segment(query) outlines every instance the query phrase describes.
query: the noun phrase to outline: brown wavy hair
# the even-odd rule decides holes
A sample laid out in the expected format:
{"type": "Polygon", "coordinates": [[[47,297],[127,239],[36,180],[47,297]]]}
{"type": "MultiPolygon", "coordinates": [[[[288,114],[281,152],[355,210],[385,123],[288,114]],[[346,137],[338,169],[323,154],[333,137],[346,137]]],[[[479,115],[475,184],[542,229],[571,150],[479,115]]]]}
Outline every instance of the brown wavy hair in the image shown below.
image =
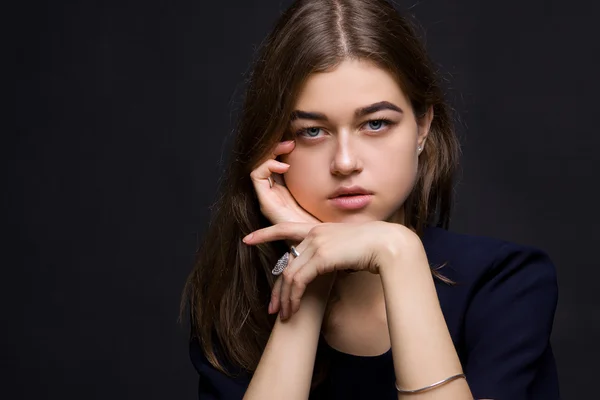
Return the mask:
{"type": "MultiPolygon", "coordinates": [[[[288,127],[291,113],[300,88],[311,73],[330,71],[346,59],[368,60],[392,74],[409,99],[417,120],[424,117],[431,106],[434,114],[426,144],[419,158],[418,176],[413,190],[404,203],[405,225],[421,235],[426,224],[448,229],[453,199],[453,177],[457,167],[460,149],[452,123],[451,110],[445,101],[438,74],[419,39],[409,18],[398,13],[390,2],[383,0],[301,0],[296,2],[281,15],[270,34],[261,45],[248,80],[242,111],[236,129],[232,155],[221,181],[217,198],[212,207],[208,229],[198,250],[195,265],[185,285],[181,306],[181,317],[190,316],[191,340],[197,340],[210,363],[221,372],[231,375],[214,351],[215,339],[230,363],[253,374],[256,369],[277,317],[266,312],[275,279],[270,271],[277,260],[287,249],[284,241],[247,246],[241,240],[246,234],[272,224],[262,215],[250,177],[253,167],[266,157],[276,143],[291,137],[288,127]]],[[[313,386],[322,379],[324,360],[317,356],[313,386]]],[[[439,267],[431,267],[434,277],[450,284],[454,283],[438,272],[439,267]]]]}

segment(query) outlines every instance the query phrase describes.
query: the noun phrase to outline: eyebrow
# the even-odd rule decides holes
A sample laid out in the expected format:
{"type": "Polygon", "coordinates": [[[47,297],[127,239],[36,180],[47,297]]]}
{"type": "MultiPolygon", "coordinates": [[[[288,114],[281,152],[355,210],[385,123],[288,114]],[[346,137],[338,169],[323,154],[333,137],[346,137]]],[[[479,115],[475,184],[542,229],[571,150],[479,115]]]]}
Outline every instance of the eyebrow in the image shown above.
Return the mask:
{"type": "MultiPolygon", "coordinates": [[[[354,117],[358,118],[383,110],[390,110],[398,112],[403,113],[402,109],[390,102],[386,101],[381,101],[355,110],[354,117]]],[[[321,113],[315,112],[311,112],[296,110],[292,112],[290,122],[299,119],[304,119],[311,120],[328,122],[328,119],[326,115],[321,113]]]]}

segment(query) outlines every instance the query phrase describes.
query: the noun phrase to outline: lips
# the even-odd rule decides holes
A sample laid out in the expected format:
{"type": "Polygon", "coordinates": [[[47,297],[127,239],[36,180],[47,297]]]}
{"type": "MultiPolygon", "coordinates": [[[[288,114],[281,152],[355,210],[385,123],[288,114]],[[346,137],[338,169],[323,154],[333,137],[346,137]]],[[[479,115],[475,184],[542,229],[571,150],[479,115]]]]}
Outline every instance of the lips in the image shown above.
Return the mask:
{"type": "Polygon", "coordinates": [[[370,194],[352,194],[350,195],[342,195],[335,197],[329,199],[328,201],[335,207],[342,210],[358,210],[362,209],[366,207],[371,203],[373,196],[370,194]]]}
{"type": "Polygon", "coordinates": [[[339,197],[355,196],[360,195],[369,195],[374,193],[361,187],[356,185],[354,186],[344,187],[340,187],[335,190],[329,197],[331,199],[339,197]]]}

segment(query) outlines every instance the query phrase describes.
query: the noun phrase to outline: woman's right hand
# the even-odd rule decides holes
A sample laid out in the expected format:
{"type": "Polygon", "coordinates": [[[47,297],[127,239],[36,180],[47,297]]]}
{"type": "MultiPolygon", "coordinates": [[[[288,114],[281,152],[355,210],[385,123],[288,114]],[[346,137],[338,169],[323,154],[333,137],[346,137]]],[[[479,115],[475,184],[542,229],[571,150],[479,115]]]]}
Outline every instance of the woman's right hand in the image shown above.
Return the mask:
{"type": "MultiPolygon", "coordinates": [[[[300,206],[285,186],[281,175],[289,169],[290,165],[276,160],[279,155],[291,153],[295,146],[295,141],[286,141],[277,144],[268,158],[259,164],[250,174],[259,202],[261,212],[273,225],[284,222],[305,222],[322,223],[318,219],[311,215],[300,206]],[[268,176],[273,179],[273,188],[269,185],[268,176]]],[[[311,295],[315,295],[326,305],[332,285],[337,275],[333,273],[319,277],[314,284],[309,285],[307,292],[311,295]]],[[[269,308],[269,313],[275,313],[279,311],[279,303],[272,298],[273,308],[269,308]]],[[[283,274],[274,282],[274,287],[282,285],[283,274]]],[[[299,244],[287,241],[288,246],[299,244]]],[[[290,254],[290,261],[294,257],[290,254]]]]}
{"type": "Polygon", "coordinates": [[[281,174],[285,173],[291,165],[275,160],[280,155],[289,153],[295,148],[295,141],[286,141],[277,144],[267,159],[260,163],[250,174],[259,201],[261,213],[274,225],[283,222],[312,222],[321,223],[319,220],[300,207],[294,198],[285,186],[281,174]],[[268,177],[272,177],[273,187],[270,187],[268,177]]]}

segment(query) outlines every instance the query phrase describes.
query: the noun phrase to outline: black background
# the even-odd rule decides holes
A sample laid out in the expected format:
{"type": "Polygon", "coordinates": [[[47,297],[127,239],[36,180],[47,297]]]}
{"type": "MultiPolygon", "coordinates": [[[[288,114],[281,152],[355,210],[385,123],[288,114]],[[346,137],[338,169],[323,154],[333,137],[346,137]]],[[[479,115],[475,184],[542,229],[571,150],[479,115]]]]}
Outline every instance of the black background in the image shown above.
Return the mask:
{"type": "MultiPolygon", "coordinates": [[[[192,265],[197,239],[203,234],[229,144],[246,74],[255,49],[289,1],[129,1],[109,2],[92,1],[23,3],[16,20],[16,136],[8,135],[6,204],[8,237],[4,253],[4,362],[15,374],[1,390],[16,399],[195,399],[197,377],[187,356],[187,330],[176,322],[181,290],[192,265]]],[[[558,268],[560,295],[552,339],[565,399],[594,397],[597,392],[600,327],[598,273],[598,137],[599,5],[593,1],[437,1],[401,2],[423,25],[428,49],[447,80],[448,97],[462,117],[459,132],[463,148],[462,174],[456,189],[456,211],[451,227],[454,231],[491,236],[540,247],[548,252],[558,268]]]]}

